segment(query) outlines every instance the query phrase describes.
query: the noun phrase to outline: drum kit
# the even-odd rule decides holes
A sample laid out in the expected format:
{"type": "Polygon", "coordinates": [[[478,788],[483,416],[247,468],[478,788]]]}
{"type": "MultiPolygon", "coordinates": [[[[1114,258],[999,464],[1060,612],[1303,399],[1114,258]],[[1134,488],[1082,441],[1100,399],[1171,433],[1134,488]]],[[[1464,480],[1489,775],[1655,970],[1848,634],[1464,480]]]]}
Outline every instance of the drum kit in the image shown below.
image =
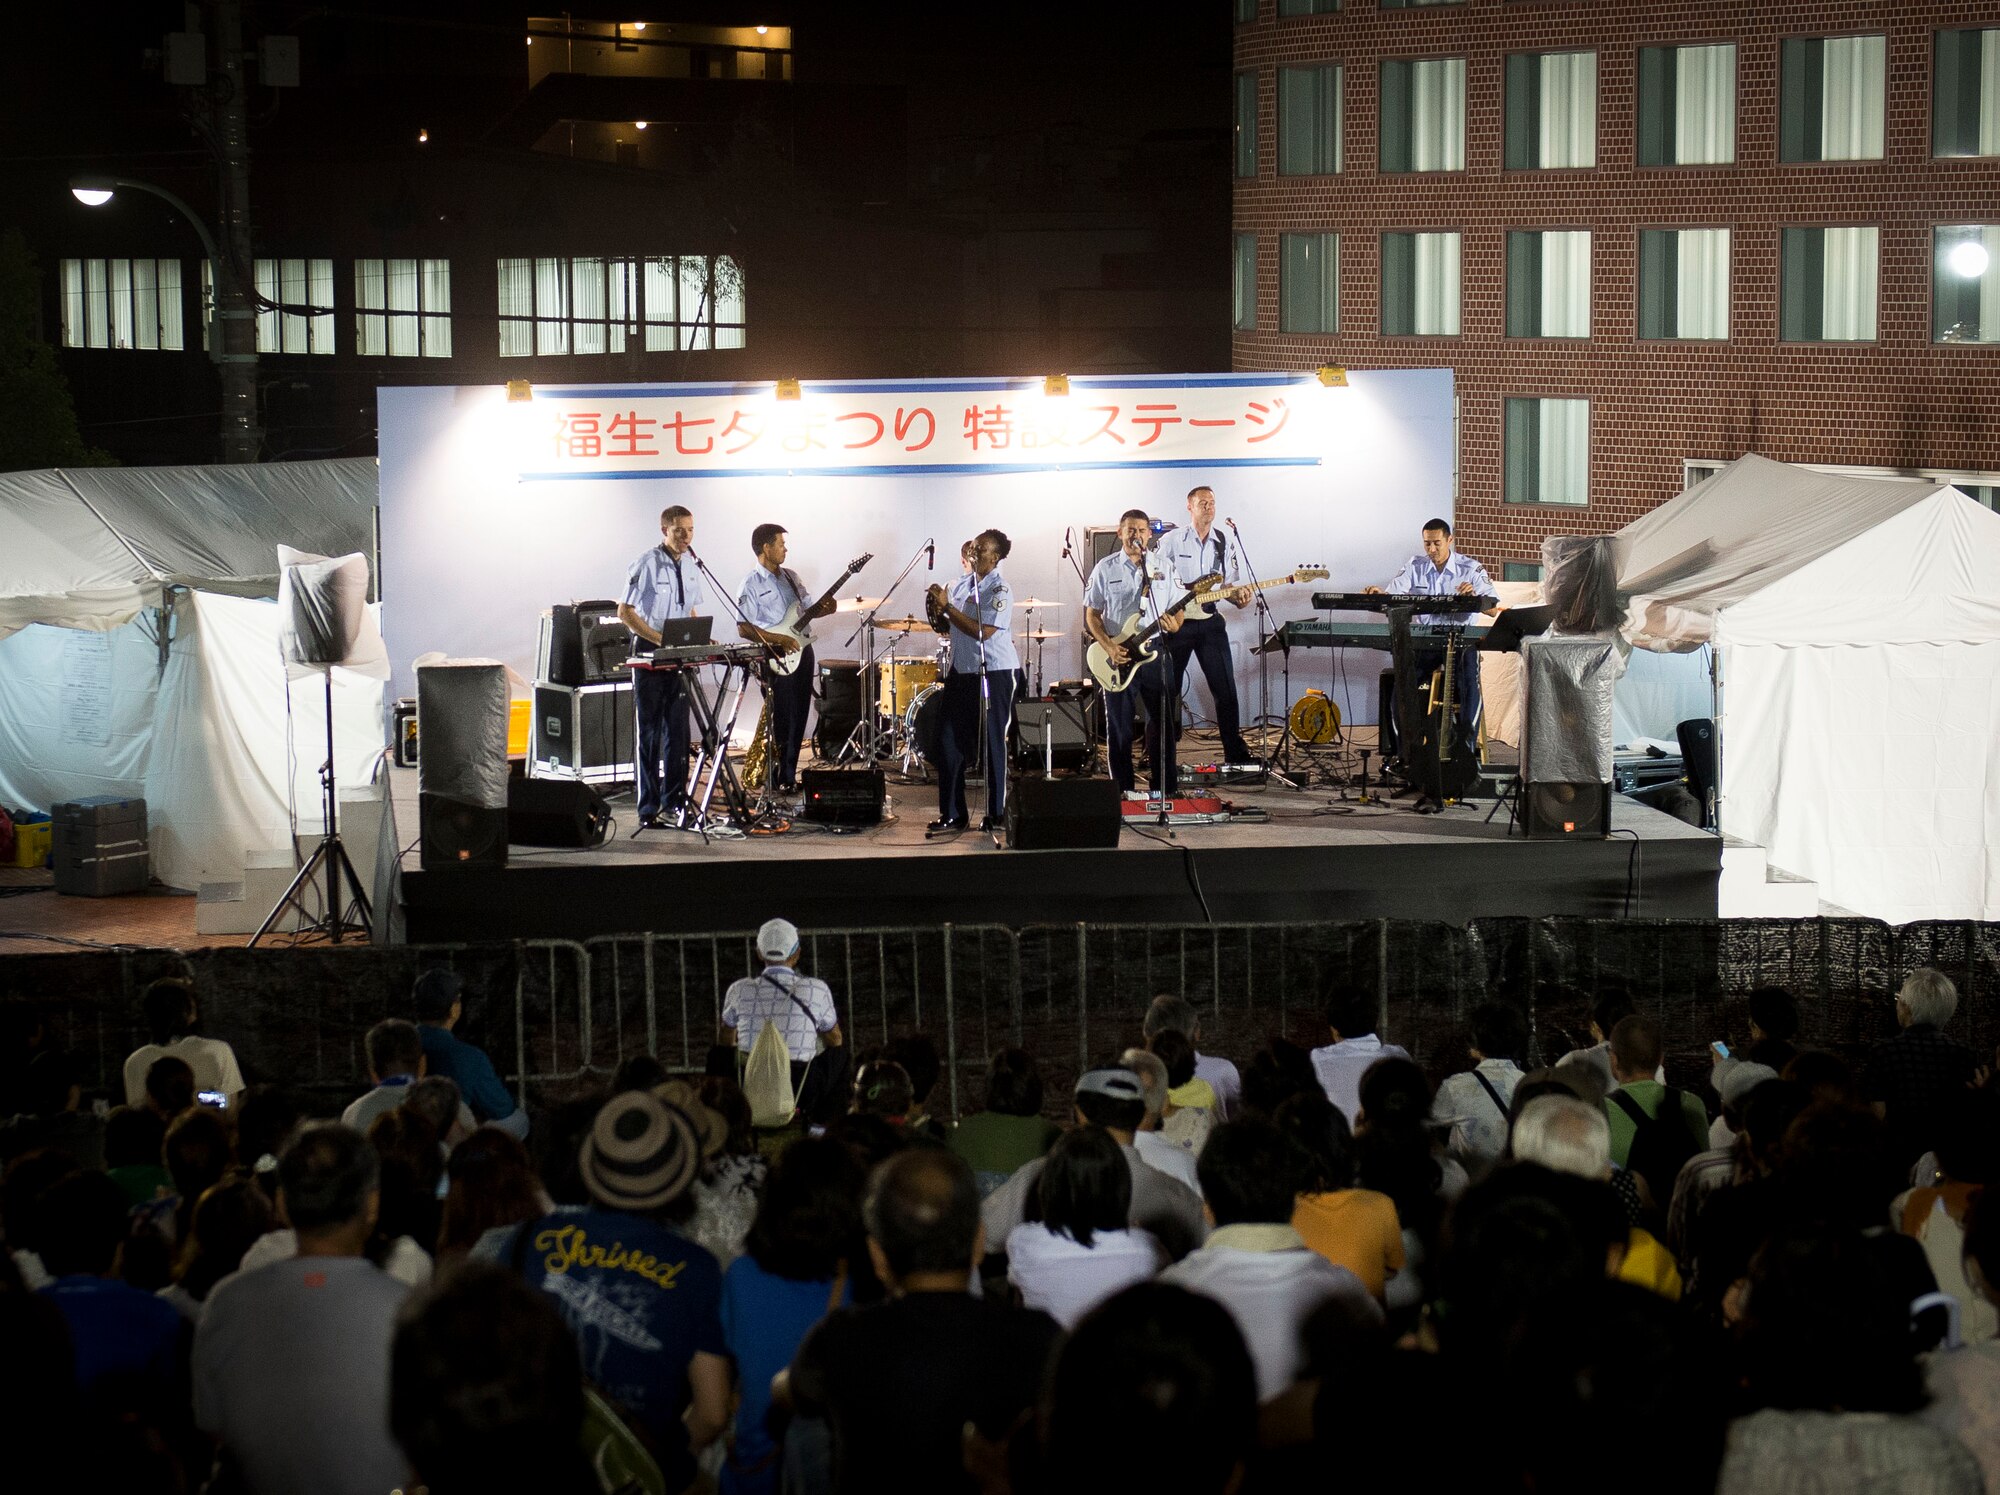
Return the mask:
{"type": "MultiPolygon", "coordinates": [[[[863,683],[862,694],[865,702],[872,686],[873,704],[879,726],[877,754],[882,758],[901,758],[903,773],[937,765],[943,735],[944,681],[950,670],[950,640],[941,637],[928,652],[915,647],[914,635],[935,635],[932,623],[926,617],[873,618],[874,631],[904,635],[903,652],[887,653],[877,660],[872,681],[863,683]]],[[[1036,680],[1040,679],[1042,650],[1047,640],[1062,637],[1060,629],[1032,628],[1020,637],[1033,648],[1036,680]]],[[[1032,597],[1015,603],[1016,610],[1030,615],[1060,609],[1060,603],[1032,597]]],[[[879,603],[880,599],[842,599],[840,611],[858,611],[879,603]]],[[[858,729],[849,739],[850,744],[864,736],[858,729]]],[[[848,666],[858,672],[859,664],[851,661],[848,666]]]]}

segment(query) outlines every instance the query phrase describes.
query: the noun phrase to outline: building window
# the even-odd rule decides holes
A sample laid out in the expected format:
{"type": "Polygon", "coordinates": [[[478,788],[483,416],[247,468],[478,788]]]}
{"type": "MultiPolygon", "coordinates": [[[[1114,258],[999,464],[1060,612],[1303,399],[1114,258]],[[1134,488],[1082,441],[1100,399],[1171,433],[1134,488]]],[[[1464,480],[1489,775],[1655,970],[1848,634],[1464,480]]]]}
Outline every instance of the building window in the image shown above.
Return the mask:
{"type": "Polygon", "coordinates": [[[1386,61],[1381,64],[1380,169],[1385,172],[1456,171],[1464,169],[1466,62],[1461,58],[1386,61]]]}
{"type": "Polygon", "coordinates": [[[1279,0],[1278,13],[1280,17],[1292,17],[1331,13],[1335,12],[1340,8],[1338,0],[1279,0]]]}
{"type": "Polygon", "coordinates": [[[1582,506],[1588,502],[1589,401],[1580,399],[1544,398],[1509,398],[1504,401],[1504,501],[1508,503],[1582,506]]]}
{"type": "Polygon", "coordinates": [[[1379,0],[1379,8],[1385,10],[1391,9],[1414,8],[1436,5],[1464,4],[1464,0],[1379,0]]]}
{"type": "Polygon", "coordinates": [[[1234,15],[1236,23],[1240,25],[1253,23],[1257,20],[1258,0],[1234,0],[1234,15]]]}
{"type": "Polygon", "coordinates": [[[1332,334],[1338,331],[1338,236],[1334,234],[1289,234],[1281,236],[1280,292],[1281,330],[1285,332],[1332,334]]]}
{"type": "Polygon", "coordinates": [[[1238,331],[1255,331],[1257,323],[1256,235],[1240,233],[1233,236],[1233,328],[1238,331]]]}
{"type": "Polygon", "coordinates": [[[1590,333],[1590,270],[1591,234],[1587,231],[1510,231],[1507,236],[1506,334],[1511,337],[1588,337],[1590,333]]]}
{"type": "Polygon", "coordinates": [[[1382,235],[1382,336],[1456,336],[1459,332],[1461,235],[1456,232],[1393,232],[1382,235]]]}
{"type": "Polygon", "coordinates": [[[1281,175],[1325,175],[1341,171],[1342,70],[1338,65],[1312,68],[1282,68],[1278,74],[1279,153],[1278,170],[1281,175]]]}
{"type": "Polygon", "coordinates": [[[61,260],[61,341],[63,347],[179,351],[184,348],[181,264],[179,260],[138,259],[85,260],[61,260]]]}
{"type": "Polygon", "coordinates": [[[1505,167],[1509,169],[1586,168],[1595,167],[1597,57],[1593,52],[1509,55],[1506,62],[1505,118],[1505,167]]]}
{"type": "MultiPolygon", "coordinates": [[[[256,309],[257,352],[329,355],[334,352],[335,323],[332,261],[328,259],[258,259],[253,262],[253,289],[262,301],[282,304],[283,311],[260,304],[256,309]]],[[[212,263],[202,261],[202,295],[204,314],[204,346],[208,346],[209,310],[215,299],[212,263]]]]}
{"type": "Polygon", "coordinates": [[[1990,225],[1939,226],[1934,233],[1933,300],[1933,341],[1956,343],[2000,343],[2000,226],[1990,225]]]}
{"type": "Polygon", "coordinates": [[[1933,119],[1933,153],[1940,157],[2000,155],[2000,28],[1940,30],[1935,39],[1933,119]]]}
{"type": "Polygon", "coordinates": [[[447,357],[452,356],[449,261],[440,259],[364,259],[355,261],[356,353],[362,356],[447,357]]]}
{"type": "Polygon", "coordinates": [[[1643,339],[1725,339],[1729,332],[1730,267],[1730,232],[1726,229],[1641,230],[1639,245],[1639,337],[1643,339]]]}
{"type": "Polygon", "coordinates": [[[1781,244],[1781,339],[1787,342],[1872,341],[1876,336],[1879,229],[1873,227],[1783,228],[1781,244]]]}
{"type": "Polygon", "coordinates": [[[1538,582],[1542,580],[1543,569],[1540,563],[1506,561],[1502,563],[1502,580],[1506,582],[1538,582]]]}
{"type": "Polygon", "coordinates": [[[1639,166],[1710,165],[1734,163],[1736,104],[1736,48],[1733,43],[1702,46],[1644,48],[1639,51],[1638,158],[1639,166]]]}
{"type": "Polygon", "coordinates": [[[1970,498],[1991,510],[2000,513],[2000,484],[1972,484],[1960,483],[1955,485],[1970,498]]]}
{"type": "Polygon", "coordinates": [[[1254,178],[1257,173],[1257,75],[1253,72],[1235,74],[1235,116],[1234,131],[1235,153],[1235,175],[1239,178],[1254,178]]]}
{"type": "Polygon", "coordinates": [[[1790,38],[1781,44],[1780,160],[1787,162],[1807,162],[1882,159],[1884,151],[1886,40],[1882,35],[1832,38],[1790,38]]]}
{"type": "Polygon", "coordinates": [[[499,353],[503,357],[550,355],[726,349],[746,346],[746,319],[743,280],[738,263],[728,255],[606,258],[502,258],[498,263],[499,353]]]}

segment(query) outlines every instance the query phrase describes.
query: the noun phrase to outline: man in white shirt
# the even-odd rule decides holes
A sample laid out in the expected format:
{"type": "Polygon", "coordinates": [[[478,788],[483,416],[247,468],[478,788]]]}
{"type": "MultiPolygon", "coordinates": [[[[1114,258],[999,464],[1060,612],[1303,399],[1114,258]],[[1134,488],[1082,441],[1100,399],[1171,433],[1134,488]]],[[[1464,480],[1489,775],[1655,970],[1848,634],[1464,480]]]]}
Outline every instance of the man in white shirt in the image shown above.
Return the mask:
{"type": "Polygon", "coordinates": [[[803,946],[796,926],[776,917],[760,926],[755,945],[765,968],[756,976],[739,979],[727,989],[720,1019],[723,1043],[734,1043],[743,1063],[765,1026],[775,1023],[790,1055],[793,1093],[799,1098],[799,1113],[816,1122],[828,1097],[844,1100],[847,1088],[847,1058],[843,1035],[831,990],[825,982],[797,971],[803,946]]]}
{"type": "Polygon", "coordinates": [[[152,1064],[164,1056],[184,1060],[193,1072],[197,1094],[220,1094],[226,1107],[235,1108],[246,1086],[232,1047],[225,1041],[196,1035],[199,1018],[194,991],[186,981],[168,976],[151,982],[141,996],[141,1010],[152,1041],[130,1054],[123,1067],[126,1104],[137,1107],[146,1105],[145,1077],[152,1064]]]}
{"type": "MultiPolygon", "coordinates": [[[[1252,599],[1251,575],[1232,525],[1227,533],[1216,525],[1216,495],[1206,485],[1193,488],[1187,496],[1188,521],[1162,538],[1158,547],[1170,579],[1185,589],[1207,575],[1219,575],[1228,589],[1223,596],[1239,611],[1252,599]]],[[[1202,618],[1187,617],[1168,644],[1180,691],[1184,687],[1189,661],[1198,661],[1211,694],[1226,761],[1240,764],[1256,762],[1240,732],[1240,713],[1234,677],[1234,660],[1225,618],[1211,608],[1202,618]]]]}
{"type": "MultiPolygon", "coordinates": [[[[1102,1127],[1120,1144],[1132,1175],[1129,1224],[1152,1233],[1172,1260],[1183,1256],[1200,1242],[1206,1230],[1199,1193],[1148,1163],[1140,1155],[1134,1142],[1147,1108],[1142,1083],[1130,1070],[1120,1068],[1088,1071],[1078,1078],[1073,1095],[1076,1124],[1102,1127]]],[[[988,1242],[1002,1243],[1025,1218],[1046,1160],[1037,1158],[1022,1166],[982,1203],[982,1220],[988,1242]]]]}
{"type": "Polygon", "coordinates": [[[1527,1042],[1526,1023],[1518,1009],[1502,1003],[1485,1003],[1471,1013],[1471,1043],[1468,1053],[1475,1067],[1447,1078],[1438,1088],[1431,1119],[1434,1125],[1450,1128],[1449,1150],[1475,1179],[1503,1156],[1509,1138],[1511,1097],[1523,1074],[1514,1061],[1527,1042]]]}
{"type": "Polygon", "coordinates": [[[1303,1364],[1300,1332],[1308,1317],[1325,1301],[1339,1298],[1355,1316],[1381,1318],[1381,1307],[1351,1270],[1333,1264],[1307,1246],[1290,1224],[1302,1177],[1294,1146],[1269,1124],[1247,1120],[1223,1124],[1212,1133],[1198,1164],[1208,1216],[1214,1227],[1205,1245],[1162,1273],[1161,1279],[1217,1299],[1235,1319],[1255,1364],[1258,1401],[1265,1402],[1290,1388],[1303,1364]]]}
{"type": "Polygon", "coordinates": [[[1351,1128],[1360,1120],[1359,1091],[1362,1077],[1373,1064],[1384,1058],[1410,1058],[1402,1047],[1383,1043],[1376,1034],[1378,1001],[1373,993],[1355,988],[1336,989],[1322,1010],[1334,1042],[1312,1051],[1311,1058],[1320,1083],[1331,1102],[1343,1112],[1351,1128]]]}
{"type": "Polygon", "coordinates": [[[1240,1072],[1235,1064],[1223,1056],[1200,1053],[1201,1020],[1193,1004],[1183,997],[1175,994],[1159,994],[1150,1004],[1142,1023],[1143,1036],[1149,1041],[1160,1032],[1170,1029],[1180,1032],[1196,1047],[1195,1078],[1208,1082],[1217,1097],[1217,1120],[1228,1120],[1239,1102],[1241,1090],[1240,1072]]]}
{"type": "Polygon", "coordinates": [[[1146,1114],[1133,1138],[1134,1146],[1142,1160],[1153,1167],[1176,1178],[1198,1193],[1200,1189],[1194,1154],[1161,1134],[1160,1127],[1168,1096],[1169,1078],[1165,1062],[1145,1049],[1131,1048],[1121,1053],[1120,1064],[1138,1078],[1144,1090],[1146,1114]]]}

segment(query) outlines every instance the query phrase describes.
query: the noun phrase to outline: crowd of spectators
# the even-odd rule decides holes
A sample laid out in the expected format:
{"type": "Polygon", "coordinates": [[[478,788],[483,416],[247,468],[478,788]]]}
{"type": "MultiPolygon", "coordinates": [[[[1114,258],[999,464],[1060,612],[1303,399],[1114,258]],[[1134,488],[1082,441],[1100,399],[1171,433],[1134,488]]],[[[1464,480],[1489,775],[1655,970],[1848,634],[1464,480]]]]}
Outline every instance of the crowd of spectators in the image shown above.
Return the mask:
{"type": "Polygon", "coordinates": [[[650,1054],[630,1058],[604,1088],[529,1107],[458,1027],[477,998],[451,970],[430,970],[364,1041],[367,1085],[330,1107],[246,1078],[225,1036],[204,1034],[190,984],[155,982],[136,1014],[147,1034],[103,1108],[87,1107],[78,1063],[42,1025],[9,1016],[0,1093],[0,1418],[22,1489],[50,1481],[143,1494],[384,1495],[391,1490],[795,1494],[1097,1490],[1141,1479],[1194,1495],[1346,1483],[1523,1491],[2000,1493],[2000,1153],[2000,1090],[1984,1060],[1951,1036],[1958,992],[1939,972],[1916,971],[1896,994],[1894,1030],[1857,1060],[1812,1044],[1811,1020],[1783,990],[1753,993],[1739,1047],[1715,1044],[1703,1085],[1670,1084],[1661,1022],[1613,991],[1590,1008],[1589,1042],[1544,1067],[1520,1010],[1497,1002],[1470,1012],[1463,1061],[1436,1082],[1386,1033],[1372,992],[1330,992],[1320,1046],[1271,1036],[1237,1062],[1201,1050],[1200,1012],[1174,994],[1130,1015],[1129,1038],[1053,1096],[1032,1053],[994,1051],[976,1109],[953,1118],[938,1047],[920,1032],[850,1053],[832,989],[799,969],[798,931],[774,919],[756,940],[767,970],[733,988],[705,1074],[671,1074],[650,1054]],[[789,1119],[761,1125],[740,1081],[767,1024],[777,1063],[789,1119]]]}

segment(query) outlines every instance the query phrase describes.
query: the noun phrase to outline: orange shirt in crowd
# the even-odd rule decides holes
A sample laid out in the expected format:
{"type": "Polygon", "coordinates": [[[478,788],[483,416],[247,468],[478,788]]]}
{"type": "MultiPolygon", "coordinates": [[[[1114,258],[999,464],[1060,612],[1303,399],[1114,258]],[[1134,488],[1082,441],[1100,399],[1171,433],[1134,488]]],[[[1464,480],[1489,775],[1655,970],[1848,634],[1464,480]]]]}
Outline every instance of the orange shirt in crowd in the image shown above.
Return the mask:
{"type": "Polygon", "coordinates": [[[1382,1299],[1388,1279],[1403,1266],[1404,1257],[1400,1226],[1394,1203],[1387,1195],[1369,1189],[1351,1189],[1298,1197],[1292,1225],[1308,1246],[1334,1264],[1355,1272],[1374,1298],[1382,1299]]]}

